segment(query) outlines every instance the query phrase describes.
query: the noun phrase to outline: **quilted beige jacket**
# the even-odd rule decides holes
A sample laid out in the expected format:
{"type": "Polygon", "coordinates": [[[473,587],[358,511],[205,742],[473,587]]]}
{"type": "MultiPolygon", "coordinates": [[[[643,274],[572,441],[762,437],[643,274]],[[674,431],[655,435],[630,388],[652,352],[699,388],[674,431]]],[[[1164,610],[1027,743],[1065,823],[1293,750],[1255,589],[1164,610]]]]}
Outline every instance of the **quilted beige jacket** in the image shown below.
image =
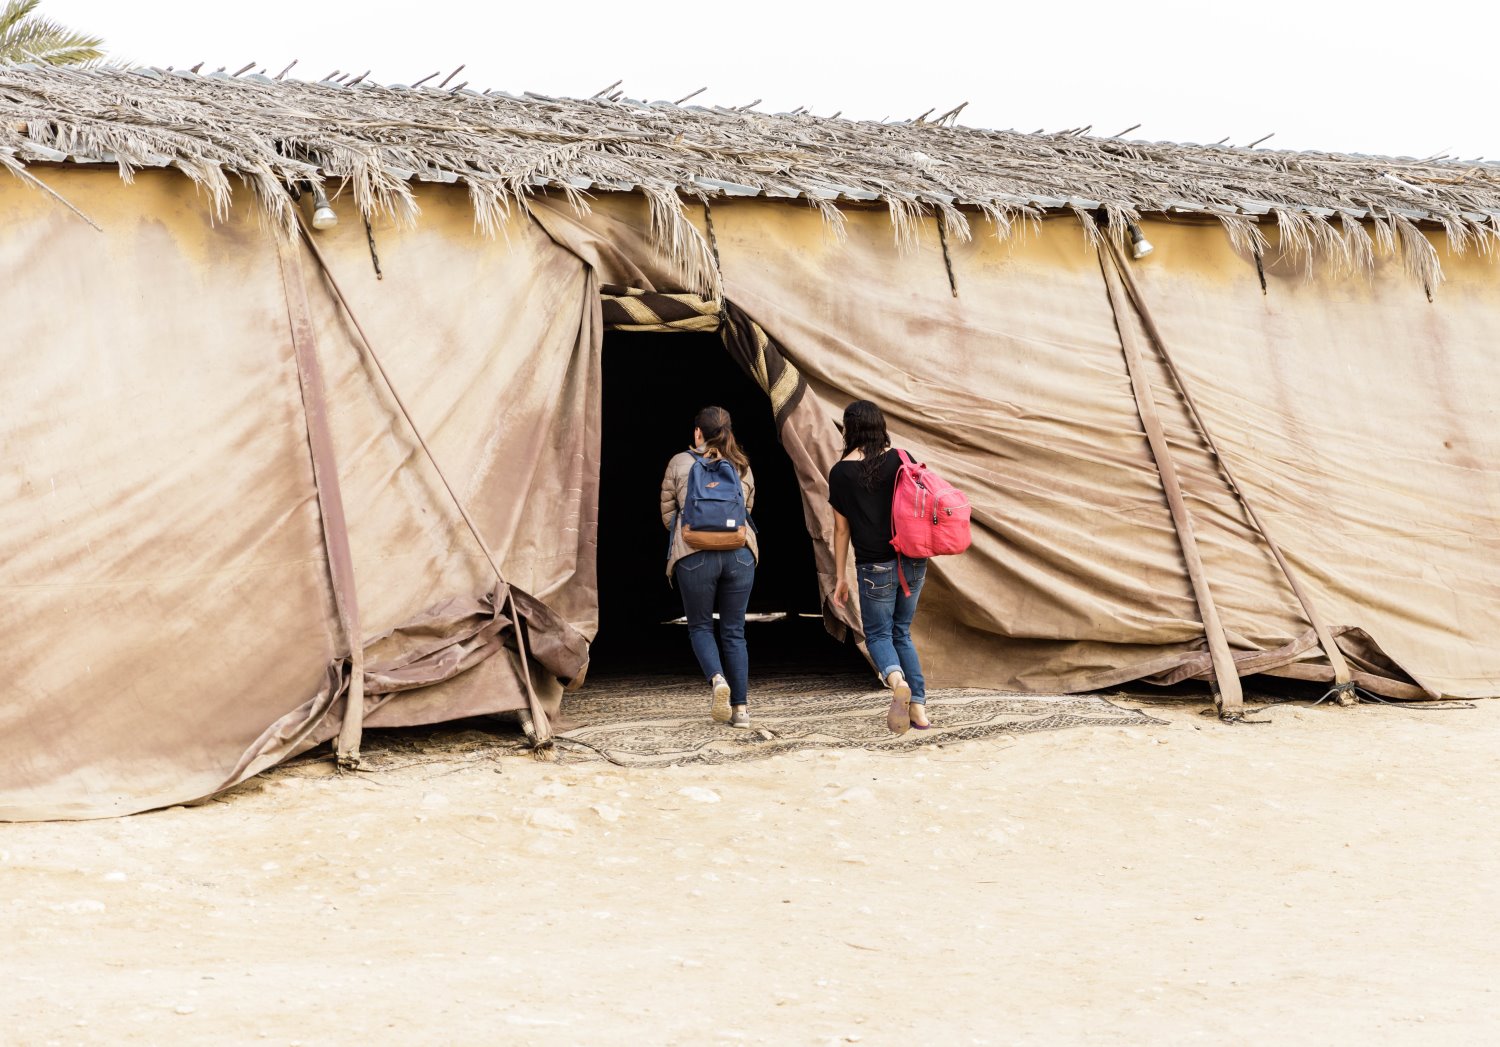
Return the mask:
{"type": "MultiPolygon", "coordinates": [[[[682,537],[680,516],[685,500],[686,485],[695,456],[689,451],[683,451],[674,456],[669,462],[661,485],[660,508],[663,525],[672,531],[670,549],[666,566],[666,574],[670,580],[677,561],[697,551],[686,545],[682,537]]],[[[748,469],[742,478],[747,511],[753,514],[755,491],[753,471],[748,469]]],[[[759,562],[758,544],[755,532],[752,528],[748,534],[748,548],[759,562]]]]}

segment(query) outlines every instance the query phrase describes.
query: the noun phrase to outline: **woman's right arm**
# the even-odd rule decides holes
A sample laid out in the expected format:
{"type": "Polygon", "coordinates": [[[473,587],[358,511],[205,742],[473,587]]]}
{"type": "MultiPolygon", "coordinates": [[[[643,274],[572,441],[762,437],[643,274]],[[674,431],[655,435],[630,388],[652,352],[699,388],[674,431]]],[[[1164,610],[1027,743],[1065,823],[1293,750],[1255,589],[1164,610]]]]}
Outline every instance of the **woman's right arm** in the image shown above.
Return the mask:
{"type": "Polygon", "coordinates": [[[663,526],[670,530],[677,511],[677,503],[676,486],[670,461],[661,483],[660,496],[660,510],[663,526]]]}

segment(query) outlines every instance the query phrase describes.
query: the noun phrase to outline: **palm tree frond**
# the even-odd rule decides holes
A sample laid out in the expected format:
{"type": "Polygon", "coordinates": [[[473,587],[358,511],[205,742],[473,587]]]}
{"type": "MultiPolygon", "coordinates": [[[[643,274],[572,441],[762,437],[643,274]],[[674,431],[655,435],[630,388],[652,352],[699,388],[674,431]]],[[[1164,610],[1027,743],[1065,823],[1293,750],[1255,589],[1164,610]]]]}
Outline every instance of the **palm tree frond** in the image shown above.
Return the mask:
{"type": "Polygon", "coordinates": [[[9,0],[0,15],[0,62],[32,62],[57,65],[74,65],[91,63],[103,58],[102,39],[72,30],[56,22],[31,15],[41,0],[9,0]]]}
{"type": "Polygon", "coordinates": [[[15,26],[21,22],[39,6],[41,0],[8,0],[3,9],[0,9],[0,38],[10,32],[15,26]]]}

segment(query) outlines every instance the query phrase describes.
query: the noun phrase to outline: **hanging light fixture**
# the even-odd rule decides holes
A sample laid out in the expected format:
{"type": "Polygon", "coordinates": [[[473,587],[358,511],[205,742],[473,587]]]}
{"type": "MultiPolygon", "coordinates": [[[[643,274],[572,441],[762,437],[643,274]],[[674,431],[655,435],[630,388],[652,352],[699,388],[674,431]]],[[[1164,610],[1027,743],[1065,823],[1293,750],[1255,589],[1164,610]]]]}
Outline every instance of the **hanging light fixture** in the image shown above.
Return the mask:
{"type": "Polygon", "coordinates": [[[1136,259],[1141,259],[1152,253],[1154,247],[1145,237],[1138,224],[1131,222],[1126,225],[1132,246],[1132,256],[1136,259]]]}
{"type": "Polygon", "coordinates": [[[321,230],[337,226],[338,218],[321,186],[314,183],[311,187],[313,202],[313,212],[311,221],[314,228],[321,230]]]}

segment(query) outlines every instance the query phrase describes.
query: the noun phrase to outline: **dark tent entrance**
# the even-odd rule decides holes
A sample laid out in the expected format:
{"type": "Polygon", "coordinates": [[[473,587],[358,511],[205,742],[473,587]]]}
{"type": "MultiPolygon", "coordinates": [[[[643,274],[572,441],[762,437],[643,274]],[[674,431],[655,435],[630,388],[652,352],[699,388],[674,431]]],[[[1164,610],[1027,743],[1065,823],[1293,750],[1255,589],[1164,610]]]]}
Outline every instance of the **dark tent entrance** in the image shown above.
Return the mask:
{"type": "Polygon", "coordinates": [[[806,529],[800,490],[791,461],[779,443],[767,395],[734,362],[717,334],[705,332],[640,333],[607,330],[603,342],[602,441],[598,552],[600,627],[591,651],[589,679],[620,675],[696,676],[699,672],[690,649],[680,596],[664,576],[668,536],[659,516],[659,490],[668,459],[691,444],[693,415],[713,403],[731,412],[736,437],[751,460],[757,487],[754,513],[761,555],[746,623],[754,701],[754,679],[765,674],[870,672],[858,648],[829,637],[822,620],[812,541],[806,529]]]}

